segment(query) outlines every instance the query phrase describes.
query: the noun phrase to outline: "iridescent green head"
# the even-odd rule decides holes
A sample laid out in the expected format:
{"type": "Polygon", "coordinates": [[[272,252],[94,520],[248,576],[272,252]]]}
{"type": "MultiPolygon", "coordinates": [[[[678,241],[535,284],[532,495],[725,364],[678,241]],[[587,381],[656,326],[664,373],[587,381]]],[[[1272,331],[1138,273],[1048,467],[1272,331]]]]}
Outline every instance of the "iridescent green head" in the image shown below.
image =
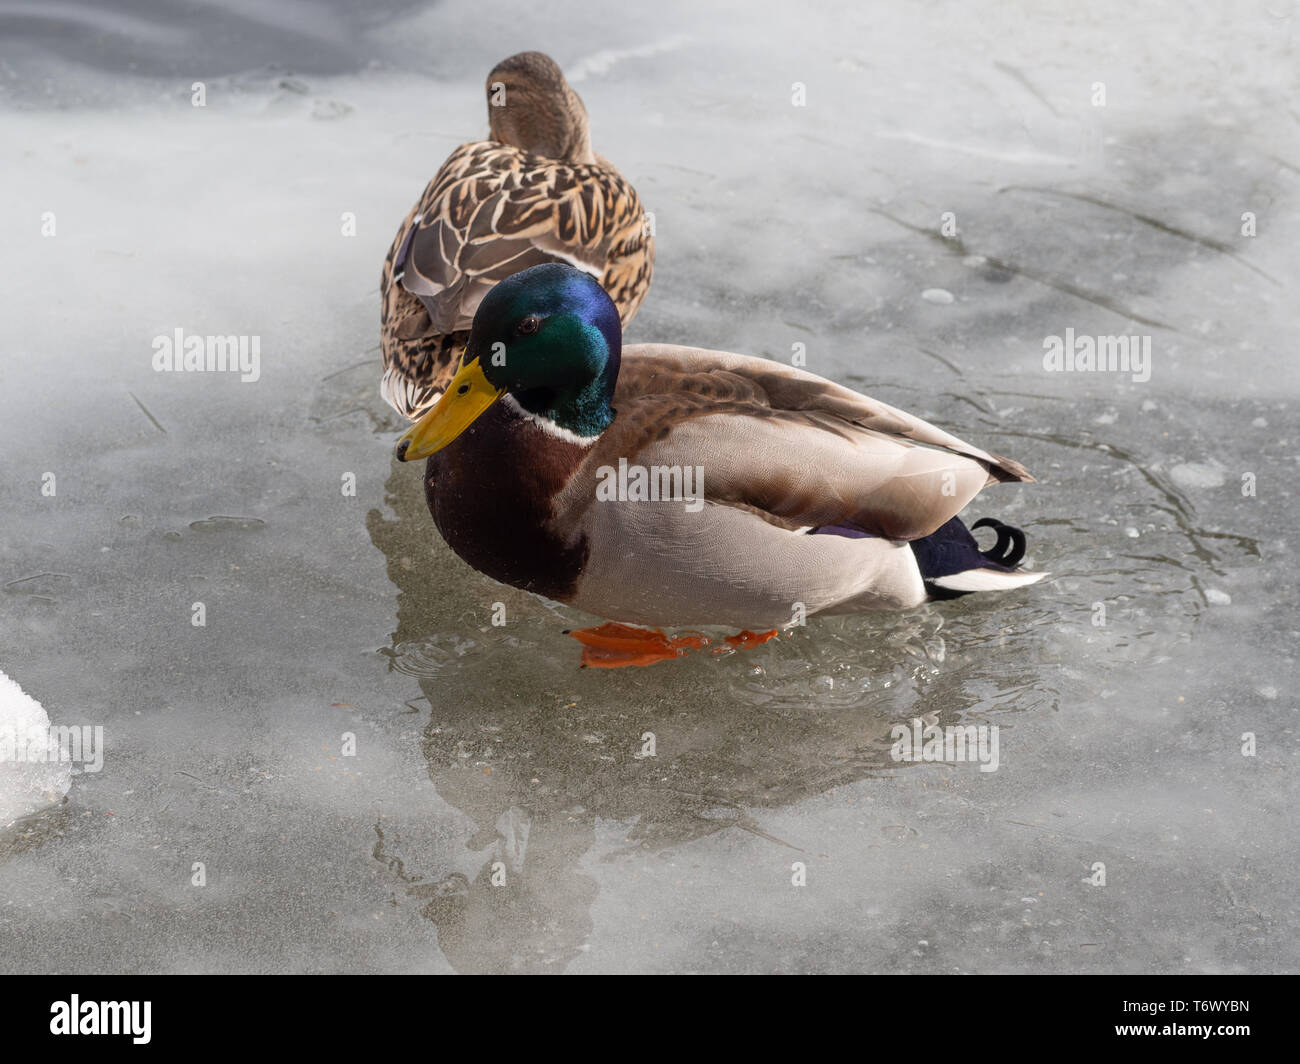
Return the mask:
{"type": "Polygon", "coordinates": [[[616,306],[594,278],[564,263],[548,263],[525,270],[497,284],[484,298],[475,315],[463,363],[440,401],[399,441],[398,456],[408,461],[431,455],[450,443],[501,396],[508,393],[521,408],[583,439],[600,435],[614,419],[612,400],[619,367],[621,347],[621,326],[616,306]]]}

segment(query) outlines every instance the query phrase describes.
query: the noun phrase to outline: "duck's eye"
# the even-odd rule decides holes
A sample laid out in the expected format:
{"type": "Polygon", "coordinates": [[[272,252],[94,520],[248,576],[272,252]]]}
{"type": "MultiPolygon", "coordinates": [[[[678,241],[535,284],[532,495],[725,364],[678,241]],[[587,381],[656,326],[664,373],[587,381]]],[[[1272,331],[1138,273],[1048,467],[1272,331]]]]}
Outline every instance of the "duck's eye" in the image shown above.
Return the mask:
{"type": "Polygon", "coordinates": [[[517,331],[522,335],[529,335],[537,333],[540,327],[540,319],[534,315],[529,315],[522,319],[517,326],[517,331]]]}

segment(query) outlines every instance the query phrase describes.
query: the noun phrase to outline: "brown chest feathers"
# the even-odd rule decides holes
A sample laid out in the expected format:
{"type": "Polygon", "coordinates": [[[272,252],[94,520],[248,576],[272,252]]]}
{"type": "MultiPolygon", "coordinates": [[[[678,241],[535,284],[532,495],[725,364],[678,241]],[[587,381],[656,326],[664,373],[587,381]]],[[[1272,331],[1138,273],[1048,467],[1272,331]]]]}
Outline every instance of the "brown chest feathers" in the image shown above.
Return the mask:
{"type": "Polygon", "coordinates": [[[457,554],[471,566],[498,581],[562,602],[572,597],[589,552],[584,536],[567,544],[548,528],[553,515],[551,500],[568,481],[588,448],[555,438],[499,401],[452,443],[428,460],[425,481],[427,504],[441,535],[457,554]]]}

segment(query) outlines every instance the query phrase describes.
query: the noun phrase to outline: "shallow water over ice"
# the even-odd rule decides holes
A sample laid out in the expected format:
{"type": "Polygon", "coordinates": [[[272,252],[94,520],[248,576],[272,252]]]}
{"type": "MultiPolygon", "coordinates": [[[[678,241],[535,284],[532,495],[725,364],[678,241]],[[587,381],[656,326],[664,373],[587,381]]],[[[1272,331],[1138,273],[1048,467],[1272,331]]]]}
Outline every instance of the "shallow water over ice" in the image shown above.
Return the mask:
{"type": "Polygon", "coordinates": [[[7,970],[327,971],[1294,971],[1294,737],[1296,369],[1293,338],[1300,142],[1292,13],[1275,4],[1222,15],[1212,3],[1139,14],[1119,2],[1035,15],[987,3],[780,8],[744,21],[696,4],[547,22],[539,10],[452,3],[353,15],[345,4],[209,7],[197,26],[132,2],[108,14],[2,15],[4,291],[0,665],[59,722],[105,725],[104,771],[73,776],[68,797],[0,833],[0,966],[7,970]],[[627,671],[582,670],[566,629],[591,619],[484,579],[450,554],[425,511],[418,468],[391,459],[398,422],[377,397],[378,268],[396,226],[449,149],[483,133],[481,78],[499,57],[544,47],[571,73],[592,117],[594,143],[635,182],[657,222],[656,284],[628,336],[786,358],[803,343],[809,367],[1028,464],[1040,483],[992,488],[968,511],[1023,526],[1040,586],[898,614],[825,619],[759,648],[627,671]],[[261,379],[153,372],[151,342],[175,331],[261,337],[261,379]],[[895,763],[890,728],[912,721],[999,725],[1000,767],[895,763]],[[1149,335],[1151,375],[1044,371],[1045,337],[1149,335]],[[207,107],[190,106],[193,81],[206,81],[207,107]]]}

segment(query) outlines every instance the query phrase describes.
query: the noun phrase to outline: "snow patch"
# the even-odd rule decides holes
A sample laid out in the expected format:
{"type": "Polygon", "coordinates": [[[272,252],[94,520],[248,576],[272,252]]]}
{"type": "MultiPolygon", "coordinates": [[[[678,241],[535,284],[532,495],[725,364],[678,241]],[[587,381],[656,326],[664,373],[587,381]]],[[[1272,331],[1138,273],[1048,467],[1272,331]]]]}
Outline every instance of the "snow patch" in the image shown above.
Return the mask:
{"type": "MultiPolygon", "coordinates": [[[[71,765],[66,762],[29,763],[18,761],[0,761],[0,828],[6,828],[19,819],[57,802],[69,791],[71,782],[71,765]]],[[[40,702],[26,694],[16,682],[0,669],[0,729],[20,735],[50,727],[50,719],[40,702]]]]}
{"type": "Polygon", "coordinates": [[[1174,466],[1170,471],[1170,478],[1181,487],[1192,489],[1205,489],[1221,487],[1225,482],[1224,471],[1215,465],[1196,463],[1185,463],[1174,466]]]}

